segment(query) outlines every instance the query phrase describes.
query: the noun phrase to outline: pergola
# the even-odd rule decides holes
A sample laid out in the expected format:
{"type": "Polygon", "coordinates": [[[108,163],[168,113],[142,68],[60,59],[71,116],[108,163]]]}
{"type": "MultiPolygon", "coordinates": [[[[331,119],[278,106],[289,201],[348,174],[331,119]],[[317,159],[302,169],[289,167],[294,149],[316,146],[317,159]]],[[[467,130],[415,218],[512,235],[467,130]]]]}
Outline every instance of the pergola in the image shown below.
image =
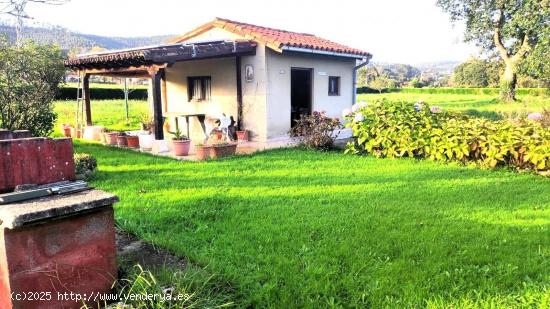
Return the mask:
{"type": "Polygon", "coordinates": [[[237,100],[239,119],[242,113],[241,57],[242,56],[255,54],[257,43],[249,40],[236,40],[232,41],[215,41],[195,43],[182,43],[106,52],[82,55],[64,61],[65,66],[83,74],[82,93],[86,114],[86,122],[88,126],[92,125],[92,118],[90,104],[90,94],[89,79],[91,75],[100,75],[118,77],[151,78],[152,82],[152,98],[154,118],[154,133],[157,140],[164,139],[163,128],[162,101],[166,99],[165,87],[166,88],[165,70],[176,62],[226,57],[235,57],[236,61],[237,90],[237,100]]]}

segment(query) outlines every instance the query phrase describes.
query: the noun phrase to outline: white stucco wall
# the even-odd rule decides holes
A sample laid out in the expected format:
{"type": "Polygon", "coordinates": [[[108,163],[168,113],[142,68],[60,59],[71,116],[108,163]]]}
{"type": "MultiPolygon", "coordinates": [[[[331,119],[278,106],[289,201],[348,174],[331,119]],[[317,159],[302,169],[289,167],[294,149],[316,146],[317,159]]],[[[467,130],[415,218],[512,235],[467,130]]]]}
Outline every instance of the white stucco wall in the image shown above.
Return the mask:
{"type": "MultiPolygon", "coordinates": [[[[168,113],[204,113],[214,117],[223,112],[232,115],[237,119],[236,66],[235,57],[192,61],[177,63],[166,71],[167,99],[168,113]],[[212,100],[208,102],[200,102],[196,103],[187,101],[187,76],[212,76],[212,100]]],[[[254,56],[242,56],[241,60],[243,107],[243,128],[250,131],[251,139],[257,141],[265,141],[267,136],[266,129],[266,95],[267,81],[265,59],[265,46],[259,45],[254,56]],[[250,82],[245,82],[245,66],[251,64],[254,69],[254,80],[250,82]]],[[[215,28],[190,39],[185,42],[196,42],[226,39],[230,40],[243,38],[222,29],[215,28]]],[[[191,125],[192,130],[191,139],[202,138],[202,130],[196,118],[192,118],[191,125]]],[[[185,119],[179,119],[180,127],[185,133],[185,119]]],[[[171,120],[172,126],[175,121],[171,120]]]]}
{"type": "MultiPolygon", "coordinates": [[[[236,118],[237,112],[236,87],[235,58],[221,58],[217,59],[199,60],[193,61],[179,62],[166,69],[166,89],[167,109],[164,116],[168,115],[172,131],[174,128],[174,118],[169,115],[178,113],[183,114],[204,114],[208,117],[218,117],[223,112],[236,118]],[[189,102],[188,97],[188,78],[194,76],[211,76],[211,100],[207,102],[189,102]]],[[[190,117],[191,139],[201,139],[205,136],[196,117],[190,117]]],[[[180,129],[184,132],[186,131],[185,118],[179,118],[180,129]]]]}
{"type": "Polygon", "coordinates": [[[310,55],[288,54],[281,54],[268,49],[267,56],[268,80],[267,113],[267,138],[275,138],[286,135],[290,128],[291,96],[290,88],[291,84],[291,68],[313,68],[312,76],[313,82],[312,105],[312,111],[326,111],[328,116],[341,118],[342,109],[351,107],[352,103],[353,75],[353,69],[355,65],[354,59],[310,55]],[[328,76],[340,76],[340,96],[328,96],[328,76]]]}

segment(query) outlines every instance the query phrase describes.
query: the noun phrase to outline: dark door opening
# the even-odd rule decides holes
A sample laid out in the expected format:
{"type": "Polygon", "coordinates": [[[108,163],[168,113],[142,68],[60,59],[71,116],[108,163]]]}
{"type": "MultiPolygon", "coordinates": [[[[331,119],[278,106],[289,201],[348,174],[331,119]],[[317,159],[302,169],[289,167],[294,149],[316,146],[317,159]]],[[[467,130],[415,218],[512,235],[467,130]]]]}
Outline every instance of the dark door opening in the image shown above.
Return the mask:
{"type": "Polygon", "coordinates": [[[298,119],[300,119],[300,115],[307,115],[311,114],[312,98],[312,69],[292,68],[291,71],[291,126],[293,127],[298,119]]]}

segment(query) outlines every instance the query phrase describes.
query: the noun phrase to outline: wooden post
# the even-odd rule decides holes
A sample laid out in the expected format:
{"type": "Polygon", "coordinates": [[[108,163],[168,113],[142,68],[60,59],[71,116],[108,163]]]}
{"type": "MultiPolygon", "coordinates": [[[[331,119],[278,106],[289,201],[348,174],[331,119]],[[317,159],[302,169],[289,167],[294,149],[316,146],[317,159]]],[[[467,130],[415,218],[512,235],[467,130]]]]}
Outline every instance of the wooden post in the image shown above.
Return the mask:
{"type": "Polygon", "coordinates": [[[156,140],[164,140],[163,125],[164,121],[162,113],[162,80],[165,73],[164,68],[159,68],[152,76],[153,105],[154,117],[154,132],[156,140]]]}
{"type": "Polygon", "coordinates": [[[85,108],[86,118],[86,125],[91,127],[92,123],[91,107],[90,100],[90,89],[89,82],[90,74],[85,74],[83,78],[83,92],[82,94],[85,108]]]}
{"type": "Polygon", "coordinates": [[[241,58],[240,56],[236,56],[236,84],[237,90],[236,88],[237,94],[237,130],[242,130],[243,122],[243,105],[242,88],[241,67],[241,58]]]}

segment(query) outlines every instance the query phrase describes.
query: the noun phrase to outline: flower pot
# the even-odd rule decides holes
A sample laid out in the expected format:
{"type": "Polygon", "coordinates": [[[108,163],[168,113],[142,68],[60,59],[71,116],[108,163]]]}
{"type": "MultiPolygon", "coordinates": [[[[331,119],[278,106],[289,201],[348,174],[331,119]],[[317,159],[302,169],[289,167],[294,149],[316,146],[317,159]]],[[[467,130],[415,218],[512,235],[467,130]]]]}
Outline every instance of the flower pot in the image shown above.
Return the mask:
{"type": "Polygon", "coordinates": [[[223,132],[219,131],[217,131],[216,130],[215,135],[217,139],[218,140],[222,140],[223,136],[223,132]]]}
{"type": "Polygon", "coordinates": [[[82,129],[81,131],[81,129],[77,129],[72,127],[70,128],[71,132],[71,137],[74,138],[81,138],[82,129]]]}
{"type": "Polygon", "coordinates": [[[225,151],[226,156],[230,156],[235,155],[237,146],[237,144],[232,144],[234,143],[227,145],[225,151]]]}
{"type": "Polygon", "coordinates": [[[118,133],[114,132],[106,132],[108,133],[104,133],[105,138],[106,142],[106,144],[111,145],[117,145],[117,139],[118,133]]]}
{"type": "Polygon", "coordinates": [[[226,144],[224,145],[213,145],[211,149],[210,150],[210,157],[216,159],[216,158],[220,158],[228,156],[233,155],[235,154],[237,145],[235,144],[226,144]]]}
{"type": "Polygon", "coordinates": [[[118,135],[117,138],[117,143],[119,147],[127,147],[128,143],[127,145],[127,136],[123,135],[118,135]]]}
{"type": "Polygon", "coordinates": [[[139,148],[139,138],[140,137],[131,135],[133,136],[128,135],[127,137],[126,135],[127,142],[127,146],[130,148],[139,148]]]}
{"type": "Polygon", "coordinates": [[[173,147],[173,151],[175,156],[186,156],[189,154],[190,140],[174,140],[172,141],[173,147]]]}
{"type": "Polygon", "coordinates": [[[63,127],[63,133],[65,137],[71,137],[71,133],[72,129],[71,126],[65,125],[63,127]]]}
{"type": "Polygon", "coordinates": [[[205,160],[209,158],[212,146],[208,145],[197,145],[196,147],[195,145],[196,151],[196,155],[199,161],[200,160],[205,160]]]}
{"type": "Polygon", "coordinates": [[[236,131],[238,141],[248,141],[249,139],[249,134],[247,130],[242,130],[244,131],[236,131]]]}
{"type": "Polygon", "coordinates": [[[142,134],[138,136],[139,141],[139,145],[142,151],[151,151],[153,147],[154,140],[154,136],[150,134],[142,134]]]}

